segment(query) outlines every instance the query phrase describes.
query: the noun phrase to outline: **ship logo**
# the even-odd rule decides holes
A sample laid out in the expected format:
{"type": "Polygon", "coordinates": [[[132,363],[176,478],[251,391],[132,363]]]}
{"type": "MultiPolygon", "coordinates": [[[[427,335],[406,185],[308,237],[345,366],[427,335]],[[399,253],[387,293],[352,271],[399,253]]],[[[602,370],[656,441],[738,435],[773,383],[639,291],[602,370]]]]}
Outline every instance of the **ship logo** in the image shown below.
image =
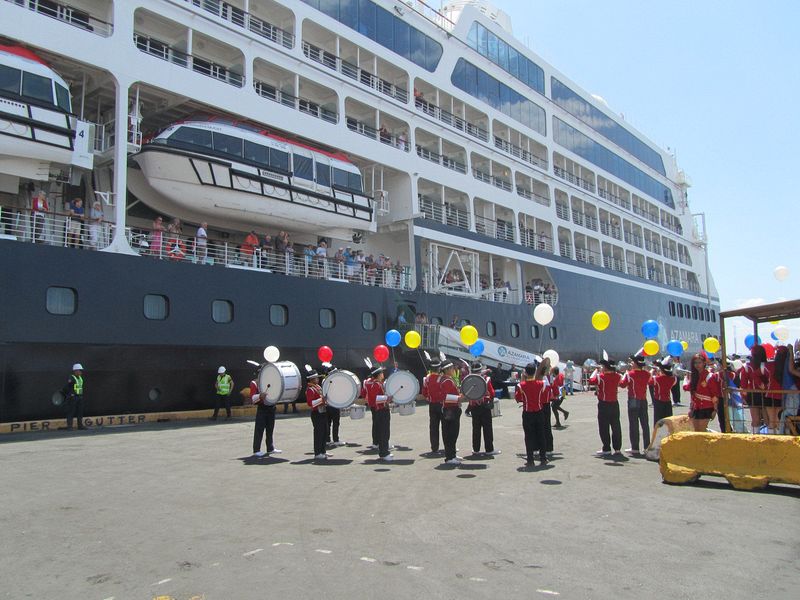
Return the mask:
{"type": "Polygon", "coordinates": [[[500,357],[505,357],[508,353],[508,351],[506,347],[502,345],[498,347],[497,352],[500,357]]]}

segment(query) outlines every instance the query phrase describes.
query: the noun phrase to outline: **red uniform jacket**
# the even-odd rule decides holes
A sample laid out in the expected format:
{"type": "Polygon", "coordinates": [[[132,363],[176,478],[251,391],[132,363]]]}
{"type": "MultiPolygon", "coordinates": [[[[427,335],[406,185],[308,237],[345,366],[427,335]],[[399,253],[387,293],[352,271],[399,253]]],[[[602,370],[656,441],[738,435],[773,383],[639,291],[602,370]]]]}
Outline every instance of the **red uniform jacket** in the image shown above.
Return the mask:
{"type": "Polygon", "coordinates": [[[455,382],[451,378],[441,375],[438,381],[439,395],[445,406],[458,406],[459,402],[457,401],[448,401],[445,396],[452,395],[460,396],[460,392],[456,386],[455,382]]]}
{"type": "Polygon", "coordinates": [[[770,379],[770,375],[765,364],[763,370],[756,370],[750,365],[745,365],[740,371],[740,387],[743,389],[756,389],[766,391],[769,387],[770,379]]]}
{"type": "Polygon", "coordinates": [[[563,373],[559,373],[557,377],[555,377],[551,383],[551,388],[550,399],[558,399],[561,395],[561,388],[563,388],[564,384],[565,377],[563,373]]]}
{"type": "Polygon", "coordinates": [[[628,386],[632,386],[633,392],[633,398],[640,400],[647,400],[648,385],[650,382],[651,377],[650,373],[642,369],[634,369],[625,373],[619,385],[623,388],[627,388],[628,386]]]}
{"type": "Polygon", "coordinates": [[[545,380],[525,380],[516,386],[515,395],[516,401],[523,403],[523,412],[540,412],[545,405],[549,402],[549,398],[551,389],[549,383],[545,380]]]}
{"type": "Polygon", "coordinates": [[[253,404],[259,404],[263,402],[259,398],[259,391],[257,383],[255,380],[250,382],[250,399],[253,404]]]}
{"type": "Polygon", "coordinates": [[[622,376],[615,371],[609,371],[607,372],[596,372],[589,378],[589,383],[597,386],[596,394],[599,401],[606,402],[618,402],[617,395],[618,389],[622,376]]]}
{"type": "MultiPolygon", "coordinates": [[[[768,362],[766,366],[769,376],[768,388],[770,391],[775,390],[782,390],[782,383],[778,381],[775,377],[775,364],[774,360],[768,362]]],[[[766,397],[778,400],[782,400],[784,395],[780,394],[774,394],[768,393],[766,397]]]]}
{"type": "Polygon", "coordinates": [[[388,402],[378,402],[376,397],[385,395],[384,387],[382,383],[372,378],[368,378],[363,385],[363,395],[365,398],[368,406],[373,410],[384,410],[389,409],[388,402]]]}
{"type": "Polygon", "coordinates": [[[439,388],[438,381],[440,376],[436,373],[430,373],[423,379],[422,394],[430,403],[441,403],[442,401],[439,395],[439,388]]]}
{"type": "Polygon", "coordinates": [[[479,405],[486,404],[493,402],[495,391],[492,385],[490,377],[484,375],[484,378],[487,384],[487,390],[485,395],[481,400],[477,401],[470,400],[469,405],[471,407],[479,405]]]}
{"type": "MultiPolygon", "coordinates": [[[[711,408],[716,408],[716,399],[720,397],[721,393],[720,384],[718,375],[706,370],[701,376],[699,380],[697,390],[691,393],[691,400],[690,407],[694,410],[699,410],[711,408]]],[[[691,382],[688,376],[683,386],[685,390],[689,391],[691,382]]]]}
{"type": "Polygon", "coordinates": [[[671,402],[671,390],[677,381],[676,377],[660,373],[660,374],[652,377],[651,382],[654,386],[654,396],[656,401],[667,402],[667,403],[671,402]]]}
{"type": "Polygon", "coordinates": [[[308,383],[306,391],[306,400],[308,405],[314,412],[318,412],[325,406],[325,402],[322,396],[322,389],[318,384],[308,383]],[[316,400],[320,400],[321,402],[315,403],[316,400]]]}

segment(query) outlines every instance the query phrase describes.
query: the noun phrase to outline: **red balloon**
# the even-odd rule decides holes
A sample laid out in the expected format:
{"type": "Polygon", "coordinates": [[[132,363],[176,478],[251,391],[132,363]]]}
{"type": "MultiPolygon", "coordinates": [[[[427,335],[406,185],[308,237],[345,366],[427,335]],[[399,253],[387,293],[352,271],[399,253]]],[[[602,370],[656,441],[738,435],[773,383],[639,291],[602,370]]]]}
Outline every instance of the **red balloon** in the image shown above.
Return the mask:
{"type": "Polygon", "coordinates": [[[317,354],[318,358],[321,362],[331,362],[333,357],[333,352],[331,348],[327,346],[321,346],[318,350],[317,354]]]}
{"type": "Polygon", "coordinates": [[[763,346],[768,360],[772,360],[774,358],[776,351],[775,346],[770,343],[764,343],[763,346]]]}
{"type": "Polygon", "coordinates": [[[375,359],[379,362],[383,362],[388,360],[390,352],[387,346],[381,344],[376,346],[373,351],[373,355],[375,359]]]}

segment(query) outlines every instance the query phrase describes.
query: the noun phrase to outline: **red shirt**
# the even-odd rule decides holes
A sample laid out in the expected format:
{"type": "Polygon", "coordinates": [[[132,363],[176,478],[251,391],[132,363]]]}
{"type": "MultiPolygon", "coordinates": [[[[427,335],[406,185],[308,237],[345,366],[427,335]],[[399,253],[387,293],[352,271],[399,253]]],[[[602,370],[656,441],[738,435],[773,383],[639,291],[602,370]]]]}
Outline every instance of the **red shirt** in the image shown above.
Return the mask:
{"type": "MultiPolygon", "coordinates": [[[[720,397],[721,393],[720,384],[718,375],[707,370],[701,375],[698,383],[697,390],[691,393],[691,401],[690,405],[692,409],[697,410],[712,408],[716,409],[716,399],[720,397]]],[[[691,381],[690,376],[688,376],[684,385],[684,390],[690,391],[691,381]]]]}
{"type": "Polygon", "coordinates": [[[495,391],[492,385],[490,377],[484,376],[487,385],[487,389],[486,393],[483,398],[479,401],[474,401],[470,400],[469,406],[475,406],[492,402],[494,398],[495,391]]]}
{"type": "Polygon", "coordinates": [[[430,403],[441,403],[443,399],[439,397],[439,375],[436,373],[429,373],[423,380],[423,387],[422,392],[424,397],[429,400],[430,403]]]}
{"type": "Polygon", "coordinates": [[[654,386],[654,394],[655,400],[668,403],[671,402],[671,390],[677,381],[676,377],[661,373],[651,378],[651,382],[654,386]]]}
{"type": "Polygon", "coordinates": [[[363,394],[369,407],[373,410],[383,410],[388,409],[388,402],[378,403],[377,396],[381,396],[385,395],[383,384],[379,381],[369,377],[363,384],[363,394]]]}
{"type": "Polygon", "coordinates": [[[452,395],[460,396],[460,392],[456,386],[455,382],[450,378],[442,375],[439,379],[438,383],[439,389],[439,394],[443,403],[447,406],[458,406],[459,402],[458,400],[453,401],[453,400],[448,401],[445,396],[452,395]]]}
{"type": "Polygon", "coordinates": [[[38,195],[34,197],[32,202],[33,206],[32,205],[33,212],[44,212],[49,211],[49,206],[46,197],[41,199],[38,195]]]}
{"type": "Polygon", "coordinates": [[[617,397],[618,389],[622,376],[615,371],[605,371],[603,372],[596,372],[589,378],[589,383],[597,386],[596,394],[600,402],[611,402],[613,403],[618,401],[617,397]]]}
{"type": "Polygon", "coordinates": [[[642,369],[634,369],[625,373],[619,385],[623,388],[627,388],[629,385],[632,386],[633,394],[633,398],[639,400],[643,400],[647,399],[648,384],[649,384],[651,377],[650,373],[642,369]]]}
{"type": "MultiPolygon", "coordinates": [[[[771,391],[775,390],[779,390],[783,389],[782,383],[777,381],[775,374],[775,360],[767,362],[766,366],[769,377],[768,389],[771,391]]],[[[766,397],[778,400],[784,399],[782,394],[772,394],[768,393],[766,397]]]]}
{"type": "Polygon", "coordinates": [[[516,386],[515,395],[516,401],[522,403],[524,412],[540,412],[549,400],[551,388],[549,384],[546,380],[525,380],[516,386]]]}
{"type": "MultiPolygon", "coordinates": [[[[743,389],[754,389],[766,391],[769,387],[770,375],[765,364],[763,371],[754,369],[750,364],[741,367],[743,368],[739,371],[740,377],[740,387],[743,389]]],[[[747,393],[748,397],[751,393],[747,393]]]]}
{"type": "Polygon", "coordinates": [[[250,398],[252,403],[254,404],[263,403],[259,398],[259,393],[258,386],[255,380],[250,382],[250,398]]]}
{"type": "Polygon", "coordinates": [[[551,389],[550,398],[555,399],[559,398],[561,394],[561,389],[564,385],[565,377],[563,373],[559,373],[553,380],[551,383],[551,389]]]}
{"type": "Polygon", "coordinates": [[[313,411],[317,412],[326,405],[322,395],[322,389],[318,384],[308,383],[306,391],[306,400],[308,405],[313,411]],[[322,401],[316,404],[313,402],[321,398],[322,401]]]}

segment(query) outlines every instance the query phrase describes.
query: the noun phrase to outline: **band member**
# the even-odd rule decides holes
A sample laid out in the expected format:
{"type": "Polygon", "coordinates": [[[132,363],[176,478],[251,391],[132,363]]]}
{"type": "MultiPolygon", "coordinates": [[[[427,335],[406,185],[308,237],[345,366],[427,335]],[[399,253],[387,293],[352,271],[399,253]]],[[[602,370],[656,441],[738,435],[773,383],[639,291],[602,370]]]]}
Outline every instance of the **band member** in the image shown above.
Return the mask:
{"type": "Polygon", "coordinates": [[[569,411],[562,409],[561,406],[565,398],[566,393],[565,378],[565,374],[559,372],[559,368],[555,365],[550,372],[551,380],[551,402],[552,412],[556,422],[556,427],[562,427],[559,417],[559,412],[563,413],[564,417],[565,422],[569,415],[569,411]]]}
{"type": "Polygon", "coordinates": [[[549,361],[543,361],[537,366],[533,363],[527,364],[524,370],[523,381],[517,385],[515,392],[515,398],[517,402],[522,404],[522,421],[526,450],[526,466],[534,466],[534,452],[538,450],[541,465],[547,464],[545,432],[545,420],[549,420],[549,410],[546,405],[546,400],[550,393],[550,386],[545,377],[548,370],[549,361]]]}
{"type": "Polygon", "coordinates": [[[386,395],[383,383],[385,376],[385,369],[379,366],[371,371],[370,376],[363,384],[363,391],[367,404],[372,412],[373,424],[373,442],[378,448],[378,453],[381,460],[388,462],[393,461],[393,456],[389,451],[390,429],[390,413],[389,402],[391,398],[386,395]]]}
{"type": "Polygon", "coordinates": [[[622,434],[621,436],[620,413],[617,395],[620,382],[622,377],[615,369],[616,363],[612,360],[604,359],[597,362],[602,368],[602,372],[596,369],[589,378],[589,383],[596,386],[596,394],[598,398],[598,423],[599,433],[602,443],[602,449],[596,452],[597,455],[610,456],[613,444],[614,456],[621,456],[622,434]]]}
{"type": "Polygon", "coordinates": [[[554,448],[554,440],[552,430],[552,424],[551,420],[552,410],[551,404],[552,396],[552,382],[550,378],[551,364],[549,358],[544,358],[541,363],[544,367],[543,381],[550,387],[548,394],[543,397],[544,423],[544,437],[547,455],[552,456],[554,448]]]}
{"type": "Polygon", "coordinates": [[[460,403],[463,399],[456,384],[455,380],[457,368],[448,360],[441,366],[442,374],[438,379],[439,391],[443,398],[442,436],[445,452],[445,464],[459,465],[463,459],[456,455],[456,444],[460,429],[460,420],[461,412],[460,403]]]}
{"type": "Polygon", "coordinates": [[[83,367],[79,362],[72,366],[72,372],[62,390],[65,397],[66,410],[67,430],[72,430],[73,419],[77,417],[77,427],[80,431],[86,429],[83,423],[84,399],[84,388],[83,367]]]}
{"type": "Polygon", "coordinates": [[[492,407],[494,399],[494,389],[489,376],[484,370],[484,366],[479,362],[474,362],[471,367],[471,373],[481,375],[486,382],[486,392],[482,399],[475,401],[470,399],[468,410],[471,415],[472,421],[472,445],[474,454],[480,454],[481,436],[483,434],[485,453],[487,455],[498,455],[502,451],[494,449],[493,440],[492,417],[492,407]]]}
{"type": "Polygon", "coordinates": [[[441,365],[441,361],[435,360],[430,365],[429,370],[423,381],[422,389],[422,393],[429,403],[429,430],[431,453],[438,453],[440,450],[440,429],[443,430],[442,416],[443,412],[443,404],[444,396],[440,393],[440,389],[438,383],[441,365]]]}
{"type": "Polygon", "coordinates": [[[756,344],[750,348],[751,353],[750,362],[741,369],[740,373],[741,389],[746,390],[755,390],[744,393],[744,401],[749,407],[751,415],[751,433],[758,433],[762,424],[768,422],[765,399],[765,393],[769,386],[769,372],[766,366],[767,361],[766,352],[763,346],[756,344]]]}
{"type": "Polygon", "coordinates": [[[677,379],[673,374],[673,368],[671,356],[655,363],[660,372],[650,378],[654,388],[654,428],[660,419],[673,416],[672,402],[671,404],[672,388],[675,386],[677,379]]]}
{"type": "Polygon", "coordinates": [[[651,375],[645,368],[645,356],[638,353],[630,357],[631,367],[622,378],[619,385],[623,388],[629,388],[630,393],[627,404],[628,408],[629,432],[631,447],[625,451],[635,455],[640,455],[640,443],[639,430],[641,426],[642,441],[645,446],[649,445],[650,433],[647,398],[651,375]]]}
{"type": "MultiPolygon", "coordinates": [[[[341,410],[328,404],[326,399],[326,411],[327,419],[326,436],[325,440],[328,447],[337,447],[346,445],[345,442],[340,441],[339,434],[341,415],[341,410]]],[[[331,363],[323,363],[322,375],[326,376],[337,370],[331,363]]]]}
{"type": "Polygon", "coordinates": [[[313,427],[313,434],[314,456],[315,460],[326,460],[329,456],[325,450],[325,440],[328,427],[328,423],[326,411],[326,402],[319,384],[319,374],[308,365],[306,365],[306,377],[307,381],[306,392],[306,401],[310,409],[310,415],[313,427]]]}
{"type": "Polygon", "coordinates": [[[253,441],[253,457],[262,457],[269,454],[277,454],[283,452],[274,447],[273,436],[276,406],[265,404],[266,397],[266,393],[259,390],[257,381],[253,379],[250,383],[250,396],[251,402],[257,406],[255,422],[255,429],[253,441]],[[265,435],[266,439],[266,452],[260,450],[262,439],[265,435]]]}
{"type": "Polygon", "coordinates": [[[707,368],[707,357],[700,352],[692,357],[691,371],[684,384],[684,390],[691,391],[691,396],[689,416],[695,431],[705,432],[709,422],[716,414],[718,400],[721,394],[718,375],[707,368]]]}

